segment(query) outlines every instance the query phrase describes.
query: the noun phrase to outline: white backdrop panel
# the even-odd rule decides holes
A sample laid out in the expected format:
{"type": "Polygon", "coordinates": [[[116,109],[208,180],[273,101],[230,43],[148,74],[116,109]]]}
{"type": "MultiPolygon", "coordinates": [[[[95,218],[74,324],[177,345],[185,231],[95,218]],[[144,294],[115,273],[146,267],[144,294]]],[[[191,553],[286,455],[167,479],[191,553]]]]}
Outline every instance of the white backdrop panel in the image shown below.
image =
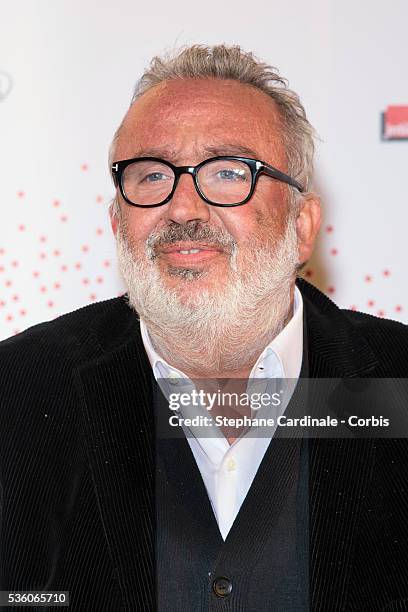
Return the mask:
{"type": "Polygon", "coordinates": [[[360,3],[330,0],[293,1],[289,3],[209,0],[201,5],[184,0],[171,4],[162,0],[144,5],[130,0],[106,1],[39,0],[3,3],[0,45],[0,193],[2,208],[0,239],[0,339],[93,301],[116,295],[124,290],[116,271],[114,248],[106,210],[113,191],[107,167],[107,151],[114,132],[128,105],[134,85],[152,55],[182,44],[238,43],[278,67],[300,96],[322,140],[318,144],[315,184],[323,199],[324,223],[316,253],[305,275],[342,306],[407,321],[408,291],[405,281],[407,202],[405,182],[408,142],[382,142],[380,138],[380,114],[390,104],[408,105],[407,70],[408,45],[405,30],[408,17],[408,4],[404,1],[360,3]],[[13,84],[7,96],[7,81],[13,84]]]}

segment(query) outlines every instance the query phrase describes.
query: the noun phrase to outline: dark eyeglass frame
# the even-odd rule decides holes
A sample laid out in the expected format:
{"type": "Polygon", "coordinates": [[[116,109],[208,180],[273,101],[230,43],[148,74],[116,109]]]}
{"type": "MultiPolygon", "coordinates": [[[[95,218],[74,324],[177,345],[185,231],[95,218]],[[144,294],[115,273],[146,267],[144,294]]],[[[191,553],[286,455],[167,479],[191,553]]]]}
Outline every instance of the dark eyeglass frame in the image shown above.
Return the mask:
{"type": "Polygon", "coordinates": [[[263,161],[251,158],[236,156],[218,156],[207,159],[195,166],[176,166],[165,160],[154,157],[141,157],[113,162],[111,169],[113,179],[115,186],[119,188],[122,196],[129,205],[144,208],[153,208],[161,206],[169,202],[172,198],[177,187],[179,179],[182,174],[190,174],[193,178],[195,188],[200,197],[209,205],[221,207],[231,207],[243,205],[250,200],[253,195],[259,175],[263,174],[294,187],[301,193],[304,191],[303,187],[293,178],[263,161]],[[251,184],[250,191],[247,197],[240,202],[229,204],[215,203],[208,199],[202,192],[200,188],[197,176],[200,169],[207,164],[218,160],[237,161],[244,163],[250,168],[251,174],[251,184]],[[123,174],[126,167],[133,163],[139,161],[149,161],[158,162],[168,166],[174,173],[174,182],[173,187],[169,195],[162,201],[156,204],[152,204],[144,205],[135,203],[127,198],[123,185],[123,174]]]}

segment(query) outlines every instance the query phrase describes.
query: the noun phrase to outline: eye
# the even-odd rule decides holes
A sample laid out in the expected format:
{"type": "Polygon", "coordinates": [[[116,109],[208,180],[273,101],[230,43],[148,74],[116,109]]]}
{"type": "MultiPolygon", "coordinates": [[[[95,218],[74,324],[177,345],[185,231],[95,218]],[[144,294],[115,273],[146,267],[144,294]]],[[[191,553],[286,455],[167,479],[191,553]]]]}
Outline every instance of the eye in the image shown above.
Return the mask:
{"type": "Polygon", "coordinates": [[[170,178],[161,172],[153,172],[149,174],[148,174],[144,177],[143,177],[141,182],[145,181],[146,182],[158,182],[170,178]]]}
{"type": "Polygon", "coordinates": [[[217,174],[220,179],[228,181],[245,181],[247,178],[247,174],[245,170],[241,168],[226,168],[221,170],[217,174]]]}

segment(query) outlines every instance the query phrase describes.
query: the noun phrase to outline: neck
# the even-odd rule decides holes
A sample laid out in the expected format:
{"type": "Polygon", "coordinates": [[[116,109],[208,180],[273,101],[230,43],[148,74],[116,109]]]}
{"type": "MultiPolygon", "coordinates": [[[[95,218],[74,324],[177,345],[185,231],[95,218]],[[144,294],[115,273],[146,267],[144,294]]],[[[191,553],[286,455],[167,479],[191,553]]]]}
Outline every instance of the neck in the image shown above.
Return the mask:
{"type": "Polygon", "coordinates": [[[264,309],[259,311],[252,322],[235,321],[233,325],[223,331],[216,325],[216,333],[212,334],[208,332],[204,335],[191,333],[191,330],[179,330],[177,336],[170,334],[164,335],[161,329],[157,329],[152,322],[146,321],[150,338],[155,349],[170,365],[180,370],[191,379],[248,379],[251,371],[259,356],[268,344],[275,338],[291,319],[293,311],[294,291],[294,285],[290,292],[289,306],[281,320],[280,324],[270,325],[271,304],[269,299],[264,309]],[[244,335],[244,326],[247,331],[244,335]]]}

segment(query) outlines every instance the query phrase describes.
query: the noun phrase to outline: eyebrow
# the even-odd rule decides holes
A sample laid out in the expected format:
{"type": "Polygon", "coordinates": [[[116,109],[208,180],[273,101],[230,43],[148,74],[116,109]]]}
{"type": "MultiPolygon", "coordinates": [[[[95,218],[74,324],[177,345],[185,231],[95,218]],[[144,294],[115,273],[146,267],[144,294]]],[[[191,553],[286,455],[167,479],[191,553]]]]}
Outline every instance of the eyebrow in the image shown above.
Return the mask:
{"type": "MultiPolygon", "coordinates": [[[[247,157],[258,158],[258,154],[250,148],[240,144],[225,143],[223,144],[205,146],[202,151],[211,156],[216,156],[229,155],[247,157]]],[[[164,146],[162,147],[143,148],[136,151],[131,157],[156,157],[168,161],[176,162],[180,157],[180,151],[164,146]]]]}
{"type": "Polygon", "coordinates": [[[258,158],[259,155],[251,149],[243,145],[230,143],[226,144],[205,147],[205,151],[215,156],[222,155],[227,155],[246,156],[258,158]]]}
{"type": "Polygon", "coordinates": [[[177,157],[177,152],[173,149],[166,147],[154,147],[152,148],[143,148],[139,149],[132,154],[132,157],[157,157],[170,160],[177,157]]]}

